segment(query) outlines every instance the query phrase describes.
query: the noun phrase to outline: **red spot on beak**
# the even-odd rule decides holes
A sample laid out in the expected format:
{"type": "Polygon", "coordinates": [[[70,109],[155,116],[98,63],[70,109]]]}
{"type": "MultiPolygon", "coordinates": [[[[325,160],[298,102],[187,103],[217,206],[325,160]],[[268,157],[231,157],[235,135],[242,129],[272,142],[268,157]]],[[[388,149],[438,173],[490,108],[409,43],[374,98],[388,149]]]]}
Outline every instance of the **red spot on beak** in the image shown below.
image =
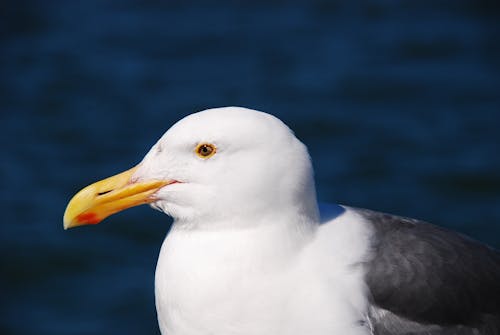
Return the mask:
{"type": "Polygon", "coordinates": [[[101,221],[97,216],[95,213],[90,212],[88,213],[83,213],[77,216],[76,220],[80,223],[92,224],[96,224],[100,222],[101,221]]]}

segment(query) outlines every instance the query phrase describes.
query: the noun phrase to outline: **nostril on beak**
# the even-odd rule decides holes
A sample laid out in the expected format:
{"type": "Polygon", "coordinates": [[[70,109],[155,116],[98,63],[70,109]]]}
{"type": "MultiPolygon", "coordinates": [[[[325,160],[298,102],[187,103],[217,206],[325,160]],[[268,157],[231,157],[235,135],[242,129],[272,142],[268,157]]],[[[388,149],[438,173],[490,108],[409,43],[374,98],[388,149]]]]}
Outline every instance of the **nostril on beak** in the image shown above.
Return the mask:
{"type": "Polygon", "coordinates": [[[98,196],[100,196],[108,193],[112,191],[113,190],[109,190],[105,191],[97,193],[98,196]]]}

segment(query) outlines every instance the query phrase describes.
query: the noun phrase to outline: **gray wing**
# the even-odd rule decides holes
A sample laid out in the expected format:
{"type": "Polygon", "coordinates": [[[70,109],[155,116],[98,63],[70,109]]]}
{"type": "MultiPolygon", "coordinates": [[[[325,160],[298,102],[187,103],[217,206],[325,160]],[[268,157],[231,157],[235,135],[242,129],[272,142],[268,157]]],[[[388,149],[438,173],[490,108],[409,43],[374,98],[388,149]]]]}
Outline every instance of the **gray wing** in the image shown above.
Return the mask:
{"type": "Polygon", "coordinates": [[[428,223],[412,219],[360,209],[352,209],[363,216],[373,225],[374,231],[372,257],[367,263],[366,282],[370,292],[372,302],[370,319],[375,334],[500,334],[500,254],[495,250],[462,235],[428,223]]]}

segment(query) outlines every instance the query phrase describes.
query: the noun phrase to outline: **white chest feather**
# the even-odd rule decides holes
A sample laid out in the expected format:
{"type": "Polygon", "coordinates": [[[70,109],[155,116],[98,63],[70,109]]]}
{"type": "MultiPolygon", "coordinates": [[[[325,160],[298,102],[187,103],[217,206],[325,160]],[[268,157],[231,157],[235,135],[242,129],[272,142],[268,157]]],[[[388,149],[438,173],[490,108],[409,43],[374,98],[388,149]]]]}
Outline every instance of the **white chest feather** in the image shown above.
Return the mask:
{"type": "Polygon", "coordinates": [[[218,334],[369,334],[369,330],[363,324],[366,307],[362,269],[353,265],[361,260],[365,253],[365,243],[359,241],[352,252],[354,239],[367,237],[366,228],[348,213],[341,217],[315,229],[310,236],[299,241],[285,236],[282,231],[269,229],[240,232],[200,232],[172,231],[163,244],[156,271],[156,302],[160,327],[163,335],[218,334]],[[347,253],[343,251],[348,243],[351,250],[347,253]]]}

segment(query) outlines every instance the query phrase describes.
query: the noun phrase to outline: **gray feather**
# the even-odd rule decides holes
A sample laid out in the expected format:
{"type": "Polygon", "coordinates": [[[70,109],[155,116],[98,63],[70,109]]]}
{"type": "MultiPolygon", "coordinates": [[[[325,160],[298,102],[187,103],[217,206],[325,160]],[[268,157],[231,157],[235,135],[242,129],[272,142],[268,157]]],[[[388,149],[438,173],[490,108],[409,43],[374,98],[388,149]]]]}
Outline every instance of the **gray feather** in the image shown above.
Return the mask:
{"type": "Polygon", "coordinates": [[[442,335],[449,334],[470,334],[487,335],[500,334],[500,254],[496,250],[462,235],[428,223],[412,219],[360,209],[353,209],[369,221],[374,230],[372,257],[367,263],[366,282],[370,292],[372,305],[371,321],[375,334],[381,335],[422,334],[442,335]]]}

